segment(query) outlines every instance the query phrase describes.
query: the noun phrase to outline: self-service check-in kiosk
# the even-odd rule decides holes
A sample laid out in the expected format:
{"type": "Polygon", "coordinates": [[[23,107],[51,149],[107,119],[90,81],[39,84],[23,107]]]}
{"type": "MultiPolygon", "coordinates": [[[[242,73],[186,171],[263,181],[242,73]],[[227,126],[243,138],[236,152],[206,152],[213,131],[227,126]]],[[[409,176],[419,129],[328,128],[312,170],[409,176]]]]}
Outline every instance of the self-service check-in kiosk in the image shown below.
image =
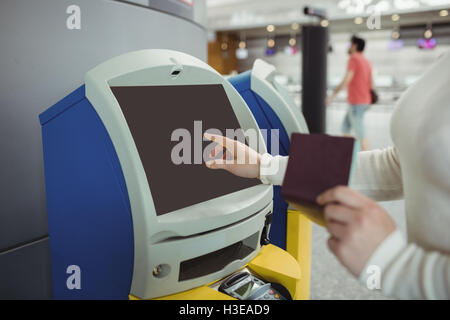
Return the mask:
{"type": "Polygon", "coordinates": [[[260,184],[258,180],[241,179],[226,172],[206,169],[201,159],[205,149],[202,132],[210,129],[255,129],[258,133],[258,144],[250,146],[262,152],[266,151],[257,123],[245,102],[229,82],[202,61],[182,53],[168,50],[144,50],[115,57],[86,73],[85,84],[40,115],[42,130],[54,298],[59,299],[124,299],[128,298],[197,299],[217,299],[238,298],[269,299],[296,298],[301,276],[298,262],[285,251],[267,243],[272,214],[272,187],[260,184]]]}
{"type": "MultiPolygon", "coordinates": [[[[308,127],[301,111],[286,88],[275,79],[276,71],[275,67],[258,58],[254,63],[253,69],[227,79],[235,88],[246,102],[255,118],[260,128],[272,133],[264,134],[269,154],[287,156],[289,151],[291,133],[309,133],[308,127]],[[278,150],[273,150],[274,143],[273,139],[278,139],[278,150]],[[273,132],[274,128],[278,131],[273,132]]],[[[271,243],[288,251],[298,260],[302,271],[302,292],[299,296],[303,299],[307,299],[309,295],[310,261],[311,251],[311,222],[304,216],[297,211],[291,209],[281,196],[281,187],[274,185],[274,197],[273,220],[270,232],[270,239],[271,243]]]]}

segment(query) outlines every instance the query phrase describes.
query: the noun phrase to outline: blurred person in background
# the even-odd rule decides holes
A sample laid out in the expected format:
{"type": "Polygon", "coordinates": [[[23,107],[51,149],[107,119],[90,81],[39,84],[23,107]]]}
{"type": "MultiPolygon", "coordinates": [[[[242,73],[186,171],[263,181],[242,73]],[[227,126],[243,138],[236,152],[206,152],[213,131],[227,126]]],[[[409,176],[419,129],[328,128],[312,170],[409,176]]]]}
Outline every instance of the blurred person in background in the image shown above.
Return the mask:
{"type": "Polygon", "coordinates": [[[365,46],[365,40],[356,36],[352,36],[349,51],[350,57],[348,61],[347,70],[343,80],[334,90],[332,94],[327,99],[327,105],[331,103],[341,90],[347,87],[347,100],[350,106],[344,118],[342,129],[344,135],[350,135],[352,128],[360,144],[360,148],[364,151],[369,149],[368,141],[366,137],[364,122],[364,115],[372,101],[370,92],[373,86],[372,73],[372,68],[370,63],[363,54],[365,46]]]}

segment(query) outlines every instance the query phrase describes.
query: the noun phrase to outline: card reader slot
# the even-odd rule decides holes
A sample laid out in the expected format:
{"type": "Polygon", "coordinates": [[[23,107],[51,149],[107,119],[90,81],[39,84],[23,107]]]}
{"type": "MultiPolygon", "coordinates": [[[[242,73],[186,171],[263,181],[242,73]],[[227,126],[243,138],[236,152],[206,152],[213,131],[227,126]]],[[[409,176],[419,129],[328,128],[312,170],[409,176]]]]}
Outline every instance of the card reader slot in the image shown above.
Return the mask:
{"type": "Polygon", "coordinates": [[[243,273],[239,274],[235,276],[231,279],[229,281],[231,282],[227,283],[229,287],[233,286],[235,284],[240,280],[242,280],[242,278],[245,278],[249,276],[249,274],[247,274],[243,273]]]}

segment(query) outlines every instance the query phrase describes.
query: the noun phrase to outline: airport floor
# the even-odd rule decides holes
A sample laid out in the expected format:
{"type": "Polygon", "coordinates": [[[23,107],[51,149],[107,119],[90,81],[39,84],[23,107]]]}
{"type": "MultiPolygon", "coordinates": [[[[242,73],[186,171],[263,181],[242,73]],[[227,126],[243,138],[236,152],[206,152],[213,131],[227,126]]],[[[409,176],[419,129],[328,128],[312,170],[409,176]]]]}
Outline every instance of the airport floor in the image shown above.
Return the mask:
{"type": "MultiPolygon", "coordinates": [[[[326,244],[328,237],[327,232],[321,227],[313,225],[312,246],[311,279],[311,299],[368,299],[372,300],[387,299],[378,291],[371,291],[359,283],[337,260],[329,251],[326,244]]],[[[393,106],[387,106],[377,105],[368,110],[365,117],[366,130],[371,149],[383,148],[392,145],[389,128],[393,106]]],[[[345,104],[336,104],[328,108],[327,113],[327,133],[341,135],[341,124],[347,108],[345,104]]],[[[391,215],[401,230],[405,231],[404,210],[404,206],[403,199],[399,201],[389,201],[380,203],[391,215]]]]}

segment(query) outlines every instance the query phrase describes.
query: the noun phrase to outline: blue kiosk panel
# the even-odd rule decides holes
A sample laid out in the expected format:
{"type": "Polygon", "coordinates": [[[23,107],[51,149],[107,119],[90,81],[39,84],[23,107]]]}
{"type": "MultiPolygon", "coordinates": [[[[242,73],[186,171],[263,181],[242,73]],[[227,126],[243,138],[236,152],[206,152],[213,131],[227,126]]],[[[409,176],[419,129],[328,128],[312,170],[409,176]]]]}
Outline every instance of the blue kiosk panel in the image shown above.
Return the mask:
{"type": "Polygon", "coordinates": [[[85,96],[85,87],[82,86],[40,115],[43,144],[48,217],[54,299],[128,299],[133,274],[134,252],[134,240],[131,210],[126,185],[120,164],[113,145],[103,123],[91,104],[85,96]]]}
{"type": "MultiPolygon", "coordinates": [[[[236,76],[227,79],[235,88],[246,102],[254,116],[260,129],[267,129],[267,135],[263,135],[268,149],[268,152],[273,155],[271,148],[271,133],[272,129],[278,129],[278,135],[272,135],[279,138],[279,155],[288,156],[290,142],[289,137],[280,119],[272,109],[258,94],[251,90],[251,71],[247,71],[236,76]]],[[[271,243],[283,249],[286,249],[287,212],[288,205],[281,196],[281,186],[274,186],[274,197],[273,218],[269,236],[271,243]]]]}

